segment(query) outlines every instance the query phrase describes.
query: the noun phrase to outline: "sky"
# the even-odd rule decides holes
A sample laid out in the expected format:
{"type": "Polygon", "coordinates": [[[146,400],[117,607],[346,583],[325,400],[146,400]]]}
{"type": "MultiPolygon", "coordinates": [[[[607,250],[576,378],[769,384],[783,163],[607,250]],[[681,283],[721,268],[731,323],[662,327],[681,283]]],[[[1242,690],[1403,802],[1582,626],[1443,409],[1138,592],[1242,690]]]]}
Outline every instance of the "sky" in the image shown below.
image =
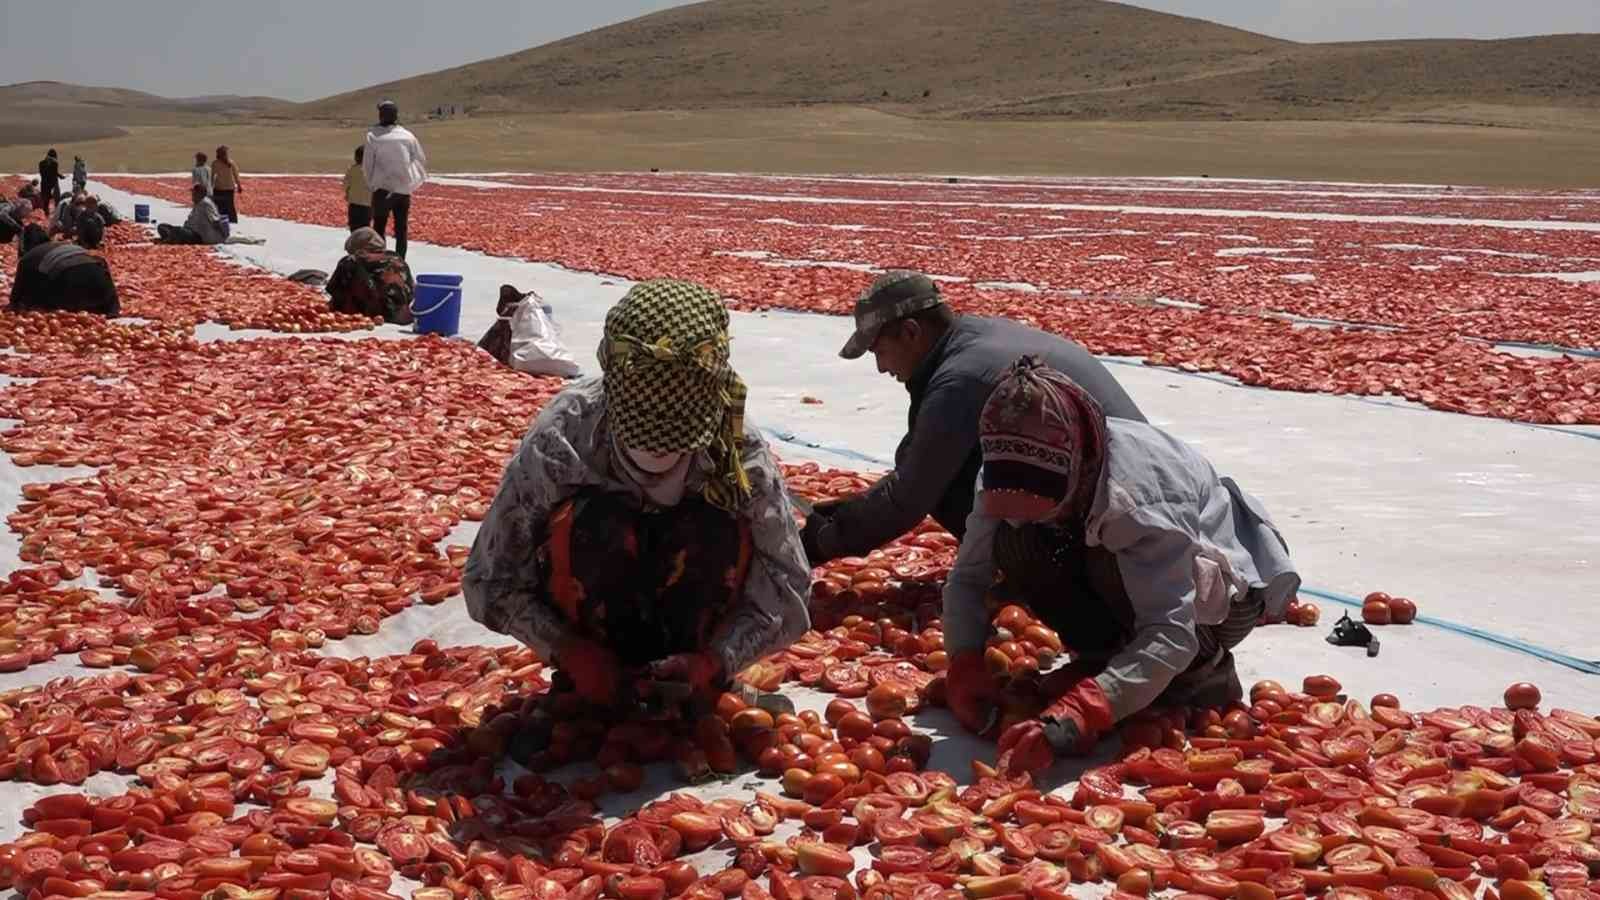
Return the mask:
{"type": "MultiPolygon", "coordinates": [[[[215,0],[198,6],[173,0],[50,0],[44,3],[0,0],[0,85],[36,79],[131,88],[173,97],[218,94],[268,95],[293,100],[307,100],[516,51],[680,4],[676,0],[383,0],[379,3],[336,0],[215,0]],[[50,39],[33,39],[42,27],[50,39]]],[[[1291,40],[1326,41],[1430,37],[1489,38],[1565,32],[1600,32],[1600,0],[1138,0],[1132,5],[1206,19],[1291,40]]]]}

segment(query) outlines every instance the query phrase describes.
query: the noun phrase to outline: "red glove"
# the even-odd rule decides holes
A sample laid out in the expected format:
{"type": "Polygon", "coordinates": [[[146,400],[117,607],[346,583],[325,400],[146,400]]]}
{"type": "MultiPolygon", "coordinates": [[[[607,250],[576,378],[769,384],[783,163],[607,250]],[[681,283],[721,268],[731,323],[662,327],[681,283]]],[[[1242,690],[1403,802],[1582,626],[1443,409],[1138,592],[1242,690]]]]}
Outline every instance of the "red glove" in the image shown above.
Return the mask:
{"type": "Polygon", "coordinates": [[[970,731],[981,736],[992,731],[998,720],[998,703],[1001,695],[998,680],[989,672],[981,652],[973,651],[958,654],[952,659],[946,674],[946,694],[948,706],[962,725],[970,731]]]}
{"type": "Polygon", "coordinates": [[[1039,719],[1021,722],[1008,729],[999,742],[1000,768],[1010,775],[1037,771],[1049,767],[1058,757],[1084,755],[1091,751],[1100,735],[1109,730],[1115,722],[1108,700],[1095,678],[1087,677],[1081,679],[1062,696],[1046,708],[1039,719]]]}
{"type": "Polygon", "coordinates": [[[685,682],[698,693],[710,692],[723,678],[723,666],[720,660],[708,653],[684,653],[671,656],[650,665],[651,676],[659,680],[685,682]]]}
{"type": "Polygon", "coordinates": [[[616,703],[622,678],[619,663],[614,653],[599,643],[581,638],[573,638],[556,650],[556,665],[572,679],[579,695],[590,703],[609,707],[616,703]]]}

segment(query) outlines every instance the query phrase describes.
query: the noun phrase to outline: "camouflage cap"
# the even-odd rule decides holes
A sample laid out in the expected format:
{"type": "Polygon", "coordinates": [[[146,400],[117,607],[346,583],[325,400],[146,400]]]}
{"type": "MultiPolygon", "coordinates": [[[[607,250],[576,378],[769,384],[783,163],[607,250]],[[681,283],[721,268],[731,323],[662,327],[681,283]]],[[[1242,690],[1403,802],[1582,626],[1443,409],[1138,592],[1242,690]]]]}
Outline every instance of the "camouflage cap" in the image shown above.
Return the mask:
{"type": "Polygon", "coordinates": [[[840,356],[846,359],[857,359],[867,352],[884,326],[943,303],[937,283],[925,274],[903,270],[892,270],[881,275],[857,298],[854,309],[855,332],[840,351],[840,356]]]}

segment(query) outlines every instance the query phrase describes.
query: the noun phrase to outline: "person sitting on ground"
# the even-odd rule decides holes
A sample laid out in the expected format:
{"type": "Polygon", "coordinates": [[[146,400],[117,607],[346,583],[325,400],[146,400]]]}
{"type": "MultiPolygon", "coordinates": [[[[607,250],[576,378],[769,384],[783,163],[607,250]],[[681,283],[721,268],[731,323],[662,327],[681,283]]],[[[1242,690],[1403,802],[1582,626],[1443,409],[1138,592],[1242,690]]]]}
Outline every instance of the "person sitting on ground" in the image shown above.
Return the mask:
{"type": "Polygon", "coordinates": [[[343,178],[343,189],[347,205],[347,223],[350,231],[369,226],[372,221],[371,192],[368,186],[363,166],[365,147],[359,146],[354,149],[354,164],[348,168],[343,178]]]}
{"type": "Polygon", "coordinates": [[[1082,346],[1070,340],[1007,320],[955,314],[943,301],[937,283],[924,274],[892,270],[875,279],[855,302],[856,330],[839,354],[847,360],[872,352],[879,372],[890,374],[905,385],[910,396],[909,431],[896,449],[894,469],[861,495],[818,505],[807,518],[804,533],[808,557],[814,566],[842,556],[862,556],[913,529],[929,515],[959,539],[973,504],[973,485],[982,458],[978,445],[978,416],[988,395],[1020,354],[1036,354],[1083,386],[1111,416],[1143,422],[1143,413],[1104,365],[1082,346]]]}
{"type": "Polygon", "coordinates": [[[75,241],[82,247],[89,250],[99,249],[103,242],[105,231],[105,225],[98,212],[86,211],[78,218],[76,225],[75,241]]]}
{"type": "Polygon", "coordinates": [[[42,225],[30,224],[23,234],[22,251],[12,286],[9,309],[13,312],[60,311],[97,313],[112,319],[120,314],[120,307],[116,289],[105,260],[74,243],[52,242],[42,225]]]}
{"type": "Polygon", "coordinates": [[[56,210],[51,216],[48,229],[51,236],[61,235],[70,238],[75,237],[78,219],[86,212],[87,195],[81,191],[73,194],[70,200],[58,204],[56,210]]]}
{"type": "Polygon", "coordinates": [[[194,156],[195,164],[191,171],[192,186],[204,187],[205,196],[213,196],[213,182],[211,170],[207,163],[208,158],[205,152],[196,152],[194,156]]]}
{"type": "Polygon", "coordinates": [[[942,596],[948,706],[967,729],[999,739],[1003,769],[1013,773],[1043,769],[1059,756],[1083,754],[1115,724],[1152,705],[1220,707],[1243,696],[1232,653],[1263,616],[1280,617],[1300,584],[1286,544],[1259,502],[1222,477],[1196,449],[1150,424],[1108,416],[1085,389],[1034,357],[1022,357],[984,403],[979,422],[982,464],[978,498],[942,596]],[[991,619],[985,600],[992,591],[998,599],[1022,604],[1061,635],[1074,661],[1026,685],[1002,682],[987,669],[984,657],[991,619]],[[1014,701],[1032,695],[1043,711],[1015,722],[1014,701]]]}
{"type": "Polygon", "coordinates": [[[466,562],[462,586],[469,615],[492,630],[515,637],[558,666],[563,690],[569,682],[585,701],[603,709],[622,707],[659,682],[674,682],[703,699],[760,657],[790,644],[808,629],[809,574],[785,483],[759,430],[744,416],[745,387],[729,364],[728,315],[723,299],[710,288],[678,280],[652,280],[635,285],[607,314],[599,354],[602,376],[578,380],[545,405],[510,463],[466,562]]]}
{"type": "Polygon", "coordinates": [[[326,286],[332,311],[383,318],[388,324],[410,324],[413,319],[411,310],[415,287],[411,271],[405,260],[386,248],[385,239],[370,227],[361,227],[351,233],[344,245],[346,254],[337,265],[326,286]]]}
{"type": "Polygon", "coordinates": [[[31,211],[31,204],[21,215],[20,220],[15,211],[13,203],[5,199],[4,195],[0,193],[0,244],[8,244],[21,234],[24,222],[31,211]]]}
{"type": "Polygon", "coordinates": [[[90,195],[90,204],[98,214],[104,225],[108,226],[120,223],[121,217],[109,204],[103,201],[96,195],[90,195]]]}
{"type": "Polygon", "coordinates": [[[158,225],[159,240],[164,243],[175,244],[197,244],[214,245],[226,242],[231,233],[230,223],[221,214],[212,199],[206,196],[204,186],[194,185],[192,189],[193,207],[183,226],[173,226],[165,223],[158,225]]]}

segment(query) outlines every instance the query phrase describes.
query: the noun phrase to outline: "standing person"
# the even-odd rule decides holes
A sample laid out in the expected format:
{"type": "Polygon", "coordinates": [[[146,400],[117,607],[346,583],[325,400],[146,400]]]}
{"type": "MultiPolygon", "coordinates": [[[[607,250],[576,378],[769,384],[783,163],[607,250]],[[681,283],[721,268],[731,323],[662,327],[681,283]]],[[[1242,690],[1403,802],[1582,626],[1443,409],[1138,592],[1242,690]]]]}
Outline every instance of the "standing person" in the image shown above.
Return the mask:
{"type": "Polygon", "coordinates": [[[223,213],[231,223],[235,224],[239,221],[235,199],[236,192],[242,194],[242,185],[239,170],[229,156],[229,148],[224,145],[216,148],[216,158],[211,165],[212,185],[212,196],[219,211],[223,213]]]}
{"type": "Polygon", "coordinates": [[[398,107],[392,100],[386,100],[378,105],[379,124],[367,133],[363,166],[367,182],[372,190],[373,226],[379,235],[384,235],[391,211],[395,221],[394,251],[404,258],[406,253],[409,210],[411,195],[424,184],[427,176],[426,157],[416,137],[406,128],[398,124],[398,107]]]}
{"type": "Polygon", "coordinates": [[[365,149],[363,145],[354,149],[354,164],[349,167],[343,178],[343,187],[348,206],[347,221],[351,232],[370,225],[372,220],[371,191],[368,186],[363,165],[365,149]]]}
{"type": "Polygon", "coordinates": [[[207,164],[208,158],[204,152],[196,152],[195,157],[195,164],[191,172],[193,186],[198,186],[203,188],[207,197],[213,196],[213,181],[211,171],[207,164]]]}
{"type": "Polygon", "coordinates": [[[72,177],[72,188],[74,193],[81,193],[86,191],[87,179],[87,170],[85,160],[80,156],[75,156],[72,177]]]}
{"type": "Polygon", "coordinates": [[[1147,423],[1109,417],[1081,386],[1032,357],[1022,357],[993,391],[980,412],[981,488],[943,594],[944,642],[950,658],[946,687],[949,708],[967,729],[999,739],[1001,767],[1012,774],[1045,768],[1058,757],[1085,754],[1116,723],[1153,705],[1218,707],[1243,697],[1233,654],[1262,616],[1280,616],[1300,583],[1286,544],[1260,504],[1189,445],[1147,423]],[[985,667],[984,652],[990,621],[985,598],[992,592],[1024,604],[1061,635],[1073,662],[1038,679],[1034,691],[1042,707],[1037,716],[1011,720],[999,710],[1024,692],[1021,683],[1004,684],[985,667]]]}
{"type": "Polygon", "coordinates": [[[1035,354],[1085,388],[1110,416],[1144,422],[1144,415],[1104,365],[1078,343],[1010,321],[956,314],[944,303],[936,283],[924,274],[894,270],[876,278],[855,302],[856,331],[839,354],[853,360],[871,351],[879,369],[905,384],[910,395],[909,432],[897,448],[894,469],[863,494],[830,504],[819,504],[807,519],[804,535],[808,557],[814,566],[842,556],[862,556],[912,529],[930,514],[946,529],[960,539],[973,502],[975,480],[981,461],[978,439],[978,417],[986,399],[1020,354],[1035,354]]]}
{"type": "Polygon", "coordinates": [[[722,297],[708,288],[685,281],[657,280],[638,283],[607,314],[599,355],[603,375],[568,386],[541,410],[505,473],[466,563],[462,583],[468,614],[491,630],[516,637],[556,664],[583,699],[600,708],[627,700],[632,674],[688,684],[700,696],[715,690],[760,657],[791,644],[809,628],[807,600],[810,580],[784,481],[760,431],[745,417],[745,387],[728,363],[728,315],[722,297]]]}
{"type": "Polygon", "coordinates": [[[59,204],[62,196],[60,186],[61,177],[59,166],[57,150],[52,147],[38,165],[40,184],[41,209],[48,215],[50,211],[50,203],[53,198],[59,204]]]}

